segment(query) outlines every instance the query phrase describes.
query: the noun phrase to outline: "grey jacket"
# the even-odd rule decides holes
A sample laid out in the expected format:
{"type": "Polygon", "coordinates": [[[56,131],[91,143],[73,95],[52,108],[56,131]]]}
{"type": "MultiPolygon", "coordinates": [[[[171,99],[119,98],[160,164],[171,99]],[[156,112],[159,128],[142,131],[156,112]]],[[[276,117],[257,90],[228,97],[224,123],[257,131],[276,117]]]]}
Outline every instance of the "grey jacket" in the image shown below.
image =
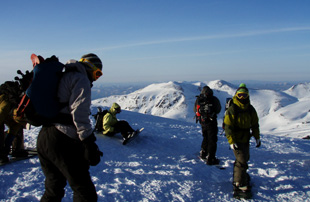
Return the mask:
{"type": "Polygon", "coordinates": [[[69,103],[68,107],[61,110],[62,113],[71,114],[73,118],[74,126],[70,125],[56,124],[55,126],[58,130],[62,132],[71,138],[83,140],[89,136],[93,132],[92,126],[89,119],[91,102],[91,83],[88,78],[86,70],[84,65],[74,60],[71,60],[66,63],[66,70],[74,69],[75,70],[64,74],[59,83],[58,96],[60,102],[69,103]]]}

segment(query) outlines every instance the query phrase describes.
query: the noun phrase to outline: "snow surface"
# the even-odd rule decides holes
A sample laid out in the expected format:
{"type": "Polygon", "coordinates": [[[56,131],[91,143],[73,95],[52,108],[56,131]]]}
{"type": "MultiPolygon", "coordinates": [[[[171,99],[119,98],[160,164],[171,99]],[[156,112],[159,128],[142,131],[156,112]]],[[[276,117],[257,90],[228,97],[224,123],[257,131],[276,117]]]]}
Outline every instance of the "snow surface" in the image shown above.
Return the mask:
{"type": "MultiPolygon", "coordinates": [[[[221,129],[218,136],[218,148],[217,155],[226,169],[221,170],[216,167],[206,165],[197,158],[202,139],[200,126],[192,120],[186,118],[192,107],[187,96],[193,91],[192,95],[196,95],[195,87],[202,87],[205,83],[186,84],[175,82],[156,84],[140,90],[135,95],[145,95],[145,99],[158,99],[163,87],[174,91],[169,93],[176,95],[166,99],[162,106],[168,106],[161,112],[174,114],[176,118],[171,117],[167,118],[139,112],[140,109],[124,110],[117,118],[126,120],[136,129],[144,127],[144,131],[132,142],[124,147],[121,142],[121,136],[109,137],[97,134],[97,144],[104,154],[99,165],[90,168],[92,178],[97,190],[99,201],[200,201],[239,201],[232,197],[232,180],[234,156],[221,129]],[[183,114],[173,110],[169,111],[173,107],[166,102],[177,97],[182,101],[183,105],[176,102],[178,110],[183,110],[183,114]],[[183,96],[177,89],[183,89],[183,96]]],[[[309,90],[302,94],[300,90],[290,93],[251,89],[251,100],[259,113],[260,119],[262,146],[256,149],[253,138],[250,147],[251,157],[248,170],[253,184],[254,201],[310,201],[310,156],[309,152],[310,140],[300,139],[309,135],[309,100],[305,94],[309,94],[309,90]],[[263,97],[265,105],[258,101],[263,97]]],[[[37,157],[0,167],[0,201],[38,201],[44,192],[44,177],[37,157]]],[[[233,86],[225,85],[223,81],[215,81],[207,84],[216,89],[215,94],[219,96],[221,101],[228,95],[232,95],[235,90],[233,86]]],[[[37,135],[41,128],[34,127],[29,130],[25,130],[25,147],[35,147],[37,135]]],[[[109,99],[104,102],[97,100],[93,101],[92,111],[94,115],[97,106],[105,106],[109,99]]],[[[63,202],[72,201],[72,190],[68,185],[63,202]]],[[[144,110],[153,111],[144,105],[144,110]]]]}

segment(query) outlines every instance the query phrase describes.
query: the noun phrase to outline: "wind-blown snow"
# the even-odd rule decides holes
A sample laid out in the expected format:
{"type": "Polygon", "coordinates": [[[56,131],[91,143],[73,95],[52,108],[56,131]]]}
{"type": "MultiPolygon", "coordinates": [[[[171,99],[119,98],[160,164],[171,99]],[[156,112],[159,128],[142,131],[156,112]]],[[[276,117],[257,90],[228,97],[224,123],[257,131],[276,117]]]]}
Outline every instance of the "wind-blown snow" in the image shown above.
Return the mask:
{"type": "MultiPolygon", "coordinates": [[[[220,127],[217,155],[226,169],[221,170],[213,166],[208,166],[201,162],[197,157],[202,139],[200,126],[193,121],[192,104],[205,83],[196,84],[173,82],[159,84],[155,84],[130,94],[122,96],[114,96],[93,101],[92,113],[95,113],[97,106],[108,106],[115,101],[119,102],[124,109],[118,118],[127,120],[135,130],[144,126],[145,130],[134,141],[125,146],[121,145],[121,136],[107,137],[97,134],[97,143],[104,154],[100,163],[90,169],[91,175],[97,190],[99,201],[202,201],[238,201],[232,198],[232,179],[234,156],[220,127]],[[162,108],[150,107],[162,104],[162,108]],[[163,112],[169,118],[161,117],[163,112]],[[170,101],[177,100],[174,104],[170,101]],[[179,113],[176,109],[183,110],[179,113]],[[152,113],[159,113],[154,116],[152,113]]],[[[256,148],[253,139],[250,146],[251,157],[248,170],[253,184],[254,201],[310,201],[310,156],[309,151],[310,141],[301,138],[309,135],[309,100],[303,97],[295,97],[296,94],[266,90],[250,89],[252,103],[257,108],[260,118],[262,144],[261,148],[256,148]]],[[[0,201],[39,201],[44,191],[44,177],[37,157],[0,167],[0,201]]],[[[219,97],[223,107],[226,97],[233,95],[236,87],[223,81],[214,81],[207,84],[214,89],[215,95],[219,97]]],[[[36,139],[40,128],[34,127],[30,130],[25,130],[25,146],[30,147],[36,146],[36,139]]],[[[72,201],[72,191],[68,185],[63,202],[72,201]]]]}

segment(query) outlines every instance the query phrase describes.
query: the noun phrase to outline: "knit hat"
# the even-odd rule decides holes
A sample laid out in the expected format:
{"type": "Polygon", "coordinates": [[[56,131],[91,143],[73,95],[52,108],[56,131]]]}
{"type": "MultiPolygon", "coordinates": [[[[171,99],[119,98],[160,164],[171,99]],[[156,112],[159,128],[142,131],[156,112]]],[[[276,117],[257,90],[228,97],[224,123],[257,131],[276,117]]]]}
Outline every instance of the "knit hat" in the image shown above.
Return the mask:
{"type": "Polygon", "coordinates": [[[247,88],[246,85],[247,84],[241,83],[239,86],[239,87],[236,92],[237,93],[241,92],[244,93],[249,93],[247,88]]]}
{"type": "Polygon", "coordinates": [[[86,62],[86,63],[88,62],[94,65],[95,67],[100,69],[101,71],[102,69],[102,63],[100,59],[96,54],[90,53],[88,54],[86,54],[81,57],[80,61],[82,62],[86,62]]]}
{"type": "Polygon", "coordinates": [[[201,94],[208,96],[213,96],[213,90],[209,87],[208,86],[204,86],[201,92],[201,94]]]}

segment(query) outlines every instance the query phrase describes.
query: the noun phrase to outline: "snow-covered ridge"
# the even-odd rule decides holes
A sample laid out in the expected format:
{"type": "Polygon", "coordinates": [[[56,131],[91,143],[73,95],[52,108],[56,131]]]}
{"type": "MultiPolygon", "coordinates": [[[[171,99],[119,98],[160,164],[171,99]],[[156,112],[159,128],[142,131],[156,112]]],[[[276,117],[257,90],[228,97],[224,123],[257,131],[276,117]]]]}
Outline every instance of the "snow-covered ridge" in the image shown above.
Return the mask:
{"type": "MultiPolygon", "coordinates": [[[[196,97],[195,96],[200,94],[202,88],[206,85],[213,89],[214,95],[218,97],[222,106],[222,111],[219,116],[219,126],[222,122],[222,117],[224,113],[224,109],[226,98],[233,96],[238,87],[228,82],[221,80],[216,80],[207,82],[168,82],[148,85],[146,87],[125,95],[120,95],[97,99],[92,102],[93,106],[97,106],[110,107],[114,101],[121,105],[122,109],[131,111],[168,118],[192,122],[194,115],[193,108],[196,97]]],[[[275,133],[283,127],[287,129],[291,129],[308,126],[310,119],[310,83],[302,83],[291,87],[290,89],[284,91],[280,91],[261,89],[256,89],[249,86],[251,102],[256,109],[260,119],[261,130],[275,133]]]]}
{"type": "MultiPolygon", "coordinates": [[[[207,166],[198,159],[202,139],[200,124],[195,124],[193,120],[187,121],[181,115],[192,114],[192,102],[205,84],[210,86],[223,103],[225,98],[234,94],[237,87],[221,81],[199,83],[173,82],[154,84],[124,96],[113,96],[95,100],[91,109],[94,114],[97,106],[110,106],[111,102],[116,101],[122,102],[123,107],[138,106],[134,110],[138,111],[146,106],[155,111],[164,108],[163,115],[174,113],[173,119],[139,113],[125,110],[117,116],[120,120],[127,120],[134,129],[144,127],[145,129],[136,140],[123,147],[120,133],[113,137],[104,136],[100,133],[96,133],[98,147],[104,153],[101,162],[96,166],[89,169],[98,194],[98,201],[102,202],[111,201],[182,201],[190,202],[205,201],[221,201],[225,202],[238,201],[232,197],[232,181],[234,156],[224,135],[218,134],[217,155],[225,169],[221,170],[213,166],[207,166]],[[177,110],[177,106],[182,102],[188,111],[177,110]],[[183,100],[174,99],[181,95],[183,100]],[[175,116],[179,112],[179,117],[175,116]]],[[[309,140],[299,139],[289,137],[304,137],[309,135],[309,100],[302,97],[299,99],[292,95],[299,94],[300,87],[295,87],[290,95],[284,92],[250,88],[251,100],[259,112],[261,119],[260,123],[263,130],[261,134],[262,146],[256,149],[253,138],[251,141],[250,150],[251,155],[248,172],[250,174],[253,187],[253,201],[305,201],[309,202],[310,192],[309,171],[310,165],[309,140]]],[[[45,190],[44,177],[38,158],[33,158],[0,167],[0,201],[39,201],[45,190]]],[[[29,130],[25,130],[25,147],[35,147],[40,127],[33,127],[29,130]]],[[[72,192],[69,185],[65,188],[66,193],[62,201],[66,202],[73,201],[72,192]]],[[[94,117],[90,117],[94,125],[94,117]]]]}
{"type": "Polygon", "coordinates": [[[309,99],[310,97],[310,83],[302,83],[295,85],[288,89],[289,90],[283,91],[286,93],[299,99],[309,99]]]}

